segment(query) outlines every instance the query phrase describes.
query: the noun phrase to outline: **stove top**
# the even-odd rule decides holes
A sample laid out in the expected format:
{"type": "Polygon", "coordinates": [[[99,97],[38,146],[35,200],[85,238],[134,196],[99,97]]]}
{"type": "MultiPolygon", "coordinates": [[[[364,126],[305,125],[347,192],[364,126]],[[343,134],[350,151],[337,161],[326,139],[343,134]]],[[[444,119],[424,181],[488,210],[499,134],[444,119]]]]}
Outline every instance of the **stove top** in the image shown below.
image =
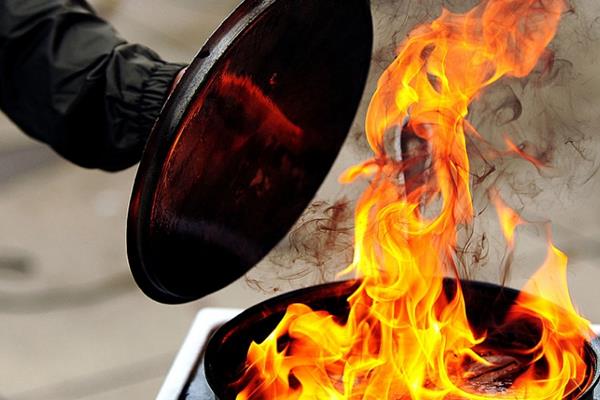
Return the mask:
{"type": "MultiPolygon", "coordinates": [[[[239,309],[219,308],[206,308],[199,311],[185,340],[179,351],[156,400],[217,400],[207,382],[204,371],[203,353],[210,337],[219,327],[243,311],[239,309]]],[[[600,400],[600,385],[596,390],[594,396],[594,400],[600,400]]],[[[600,335],[593,343],[596,348],[600,350],[600,335]]],[[[593,329],[599,336],[600,332],[600,325],[594,325],[593,329]]]]}

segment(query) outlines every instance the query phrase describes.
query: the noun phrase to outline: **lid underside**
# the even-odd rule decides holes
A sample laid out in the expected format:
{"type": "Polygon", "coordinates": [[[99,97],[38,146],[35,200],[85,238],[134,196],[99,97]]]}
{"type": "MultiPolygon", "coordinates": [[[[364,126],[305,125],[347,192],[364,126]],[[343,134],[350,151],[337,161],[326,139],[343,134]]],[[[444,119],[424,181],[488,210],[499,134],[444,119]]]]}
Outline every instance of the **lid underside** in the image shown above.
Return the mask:
{"type": "Polygon", "coordinates": [[[138,284],[147,295],[160,302],[179,303],[198,299],[227,285],[243,275],[267,254],[286,234],[312,199],[328,172],[350,128],[363,92],[371,56],[372,30],[368,0],[271,0],[244,2],[211,38],[196,58],[165,107],[151,135],[139,169],[132,197],[128,225],[128,250],[131,269],[138,284]]]}

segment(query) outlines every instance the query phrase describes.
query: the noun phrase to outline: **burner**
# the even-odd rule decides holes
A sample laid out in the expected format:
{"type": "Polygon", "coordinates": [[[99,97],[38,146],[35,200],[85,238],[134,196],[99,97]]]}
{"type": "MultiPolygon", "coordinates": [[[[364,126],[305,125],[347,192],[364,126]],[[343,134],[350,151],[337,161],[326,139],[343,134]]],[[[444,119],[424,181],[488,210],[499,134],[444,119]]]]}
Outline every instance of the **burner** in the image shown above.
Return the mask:
{"type": "MultiPolygon", "coordinates": [[[[222,325],[240,313],[242,309],[216,308],[207,308],[199,311],[180,350],[158,395],[156,400],[217,400],[211,390],[205,377],[203,357],[206,346],[211,335],[222,325]]],[[[600,387],[595,390],[594,400],[600,400],[600,387]]],[[[600,350],[600,337],[593,342],[593,346],[600,350]]],[[[593,326],[594,331],[600,335],[600,324],[593,326]]]]}

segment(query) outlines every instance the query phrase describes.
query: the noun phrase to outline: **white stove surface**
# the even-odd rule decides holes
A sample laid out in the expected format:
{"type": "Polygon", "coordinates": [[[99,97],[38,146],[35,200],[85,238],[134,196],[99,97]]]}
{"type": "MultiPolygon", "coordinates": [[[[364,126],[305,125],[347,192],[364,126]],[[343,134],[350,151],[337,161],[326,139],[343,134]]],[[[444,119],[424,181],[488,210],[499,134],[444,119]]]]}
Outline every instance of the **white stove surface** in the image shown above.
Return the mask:
{"type": "MultiPolygon", "coordinates": [[[[212,331],[233,318],[243,311],[242,309],[220,308],[206,308],[199,311],[185,340],[176,357],[159,393],[156,400],[178,400],[190,376],[190,372],[197,366],[199,356],[205,347],[212,331]]],[[[592,326],[595,332],[600,336],[600,324],[592,326]]]]}
{"type": "Polygon", "coordinates": [[[198,361],[199,356],[205,347],[212,331],[233,318],[243,311],[242,309],[219,308],[206,308],[199,311],[177,355],[156,399],[157,400],[178,400],[190,376],[190,372],[194,369],[198,361]]]}

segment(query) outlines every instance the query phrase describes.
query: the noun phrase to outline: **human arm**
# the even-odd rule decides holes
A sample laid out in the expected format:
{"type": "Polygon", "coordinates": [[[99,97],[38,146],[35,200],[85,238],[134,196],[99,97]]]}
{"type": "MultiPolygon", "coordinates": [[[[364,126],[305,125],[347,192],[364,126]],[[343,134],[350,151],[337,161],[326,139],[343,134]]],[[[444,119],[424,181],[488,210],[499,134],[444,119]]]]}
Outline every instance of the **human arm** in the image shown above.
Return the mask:
{"type": "Polygon", "coordinates": [[[0,0],[0,108],[27,134],[48,144],[64,157],[81,166],[112,171],[123,169],[138,162],[147,137],[172,87],[175,77],[184,65],[165,62],[156,53],[144,46],[128,43],[118,35],[111,25],[100,18],[84,0],[0,0]]]}

